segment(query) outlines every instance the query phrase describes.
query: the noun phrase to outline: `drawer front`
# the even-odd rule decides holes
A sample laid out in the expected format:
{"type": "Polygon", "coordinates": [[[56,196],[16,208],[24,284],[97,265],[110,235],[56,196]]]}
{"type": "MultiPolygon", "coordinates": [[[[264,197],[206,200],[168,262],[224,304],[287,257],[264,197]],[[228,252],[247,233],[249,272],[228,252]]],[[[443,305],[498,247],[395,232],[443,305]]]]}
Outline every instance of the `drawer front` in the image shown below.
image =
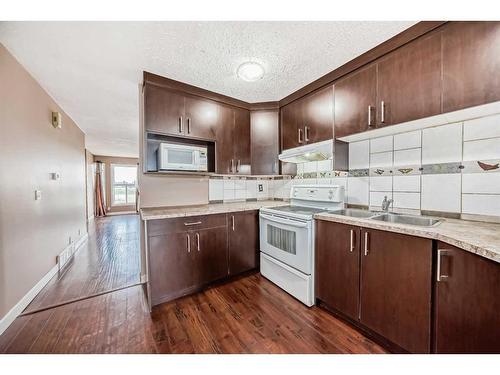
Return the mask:
{"type": "Polygon", "coordinates": [[[173,233],[219,227],[224,227],[227,225],[226,214],[214,214],[210,215],[204,215],[165,219],[152,220],[148,221],[148,235],[149,237],[173,233]]]}

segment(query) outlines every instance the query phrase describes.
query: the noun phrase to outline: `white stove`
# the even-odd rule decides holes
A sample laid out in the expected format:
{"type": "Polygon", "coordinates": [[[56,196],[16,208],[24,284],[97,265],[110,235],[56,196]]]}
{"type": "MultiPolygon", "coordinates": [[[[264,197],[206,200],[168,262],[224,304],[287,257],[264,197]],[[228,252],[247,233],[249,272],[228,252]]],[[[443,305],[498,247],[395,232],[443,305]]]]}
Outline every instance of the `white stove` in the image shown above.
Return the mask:
{"type": "Polygon", "coordinates": [[[260,209],[260,270],[262,275],[283,289],[308,306],[314,305],[314,236],[315,232],[313,216],[317,213],[344,208],[344,190],[342,186],[336,185],[302,185],[291,187],[291,200],[289,205],[260,209]]]}

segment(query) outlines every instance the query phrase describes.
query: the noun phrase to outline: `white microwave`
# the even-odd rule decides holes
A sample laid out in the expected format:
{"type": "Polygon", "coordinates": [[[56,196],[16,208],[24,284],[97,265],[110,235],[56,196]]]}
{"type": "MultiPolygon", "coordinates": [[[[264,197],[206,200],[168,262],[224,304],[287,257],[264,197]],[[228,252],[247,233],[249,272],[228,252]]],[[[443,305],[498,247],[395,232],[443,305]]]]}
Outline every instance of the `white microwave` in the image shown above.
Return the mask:
{"type": "Polygon", "coordinates": [[[207,171],[207,148],[202,146],[168,143],[161,143],[158,152],[158,170],[174,170],[197,171],[207,171]]]}

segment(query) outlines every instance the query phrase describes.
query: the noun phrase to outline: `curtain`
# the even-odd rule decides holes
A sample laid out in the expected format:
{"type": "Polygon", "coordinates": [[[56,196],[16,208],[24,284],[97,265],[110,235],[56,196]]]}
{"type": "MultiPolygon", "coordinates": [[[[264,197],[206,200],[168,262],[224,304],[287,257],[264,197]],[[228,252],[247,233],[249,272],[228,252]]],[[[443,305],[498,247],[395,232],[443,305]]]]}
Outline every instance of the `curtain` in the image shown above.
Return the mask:
{"type": "Polygon", "coordinates": [[[103,191],[102,176],[103,169],[102,166],[102,162],[96,162],[96,168],[95,191],[95,216],[98,217],[106,216],[106,212],[104,195],[103,191]]]}

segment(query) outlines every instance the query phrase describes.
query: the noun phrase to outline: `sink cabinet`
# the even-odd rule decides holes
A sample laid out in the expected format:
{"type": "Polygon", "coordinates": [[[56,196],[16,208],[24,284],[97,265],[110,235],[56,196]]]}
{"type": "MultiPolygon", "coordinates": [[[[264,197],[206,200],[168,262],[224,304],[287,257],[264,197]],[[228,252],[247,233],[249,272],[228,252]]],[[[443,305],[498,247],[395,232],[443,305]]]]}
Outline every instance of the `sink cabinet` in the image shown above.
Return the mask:
{"type": "Polygon", "coordinates": [[[435,329],[434,352],[439,353],[500,353],[500,300],[499,296],[500,276],[500,264],[439,241],[437,249],[437,261],[439,265],[436,270],[434,314],[435,318],[435,329]]]}
{"type": "Polygon", "coordinates": [[[316,297],[328,307],[382,337],[406,351],[417,353],[430,353],[431,331],[432,251],[432,240],[405,235],[318,220],[316,238],[316,297]]]}

